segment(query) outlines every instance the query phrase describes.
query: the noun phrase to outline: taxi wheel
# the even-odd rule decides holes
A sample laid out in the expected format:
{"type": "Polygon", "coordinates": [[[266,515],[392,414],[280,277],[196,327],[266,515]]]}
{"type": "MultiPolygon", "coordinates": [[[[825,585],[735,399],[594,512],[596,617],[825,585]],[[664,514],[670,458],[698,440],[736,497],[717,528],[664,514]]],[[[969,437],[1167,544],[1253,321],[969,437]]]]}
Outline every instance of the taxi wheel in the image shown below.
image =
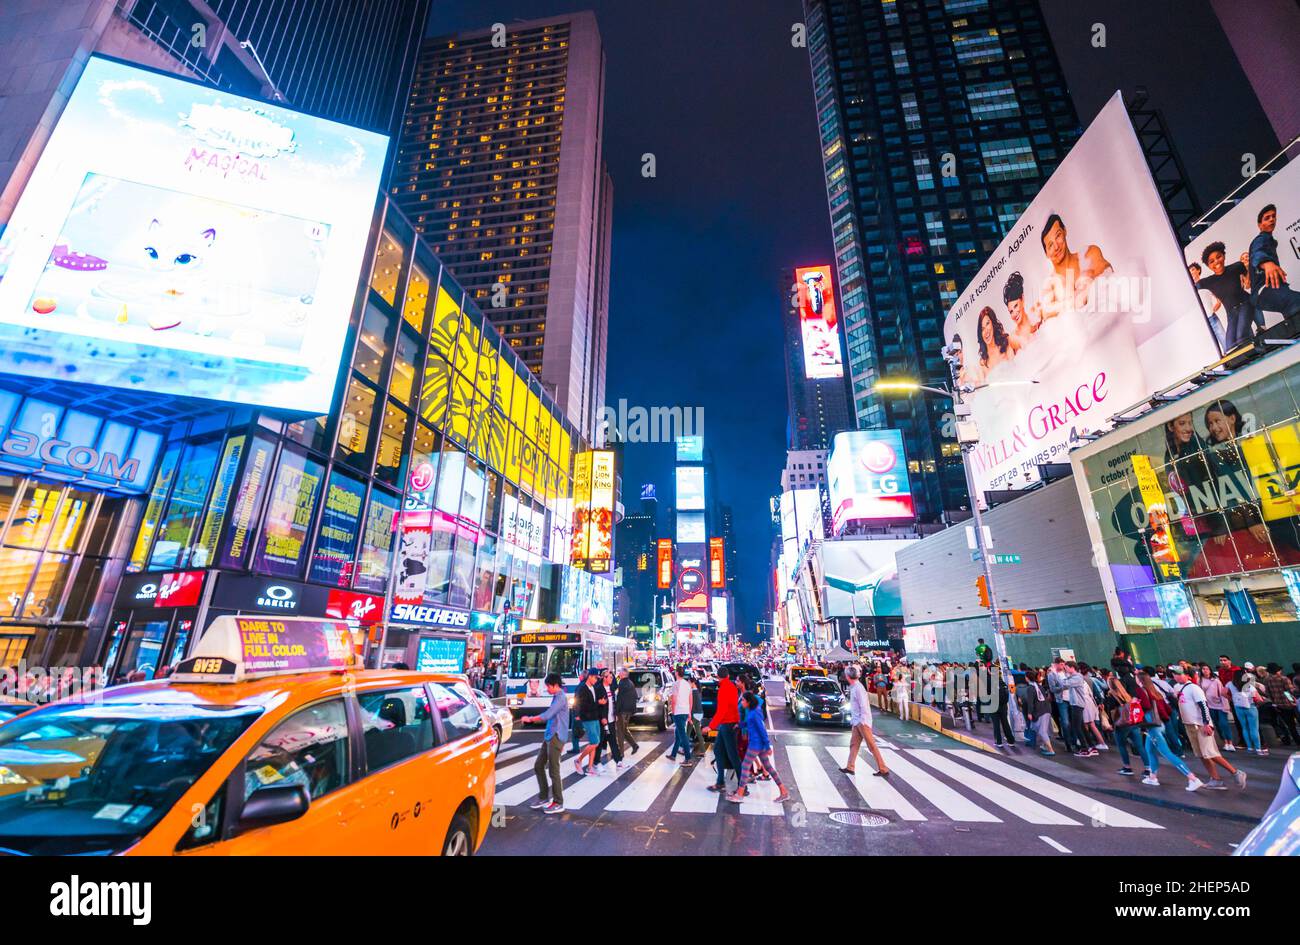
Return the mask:
{"type": "Polygon", "coordinates": [[[453,818],[443,845],[442,856],[471,856],[473,852],[473,835],[472,828],[469,818],[463,814],[458,813],[453,818]]]}
{"type": "Polygon", "coordinates": [[[494,753],[498,755],[503,743],[503,733],[500,725],[493,725],[494,749],[494,753]]]}

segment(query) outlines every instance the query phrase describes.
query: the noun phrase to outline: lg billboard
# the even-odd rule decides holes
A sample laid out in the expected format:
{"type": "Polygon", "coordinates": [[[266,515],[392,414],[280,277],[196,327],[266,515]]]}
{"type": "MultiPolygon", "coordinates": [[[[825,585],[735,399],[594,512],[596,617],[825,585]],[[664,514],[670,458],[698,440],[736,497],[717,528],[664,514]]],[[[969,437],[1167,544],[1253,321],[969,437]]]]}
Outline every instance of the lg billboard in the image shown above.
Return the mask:
{"type": "Polygon", "coordinates": [[[914,513],[902,436],[898,430],[870,430],[836,434],[827,467],[834,534],[839,534],[851,522],[912,520],[914,513]]]}
{"type": "Polygon", "coordinates": [[[372,221],[388,142],[387,137],[102,58],[90,58],[0,239],[0,372],[323,414],[329,409],[372,221]]]}

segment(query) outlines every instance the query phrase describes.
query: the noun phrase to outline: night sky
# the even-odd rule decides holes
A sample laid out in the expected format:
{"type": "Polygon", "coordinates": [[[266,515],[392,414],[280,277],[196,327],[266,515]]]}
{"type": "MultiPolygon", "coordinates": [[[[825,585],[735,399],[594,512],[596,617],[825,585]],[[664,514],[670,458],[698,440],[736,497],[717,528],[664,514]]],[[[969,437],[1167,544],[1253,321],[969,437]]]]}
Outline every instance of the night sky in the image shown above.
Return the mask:
{"type": "MultiPolygon", "coordinates": [[[[734,508],[739,548],[737,628],[752,631],[764,608],[771,530],[767,504],[784,466],[786,407],[781,330],[784,267],[831,261],[828,213],[820,161],[807,51],[790,46],[791,24],[802,20],[799,0],[671,0],[649,4],[612,0],[575,6],[559,0],[435,0],[428,33],[436,35],[585,9],[595,10],[607,55],[605,155],[614,184],[614,202],[607,404],[626,398],[630,406],[703,406],[706,449],[712,453],[718,499],[734,508]],[[657,177],[641,177],[641,155],[656,155],[657,177]]],[[[655,482],[663,505],[673,500],[671,444],[628,445],[624,456],[623,497],[628,510],[638,509],[641,483],[655,482]]]]}
{"type": "MultiPolygon", "coordinates": [[[[833,261],[807,51],[790,46],[791,25],[803,19],[800,0],[434,0],[428,35],[438,35],[591,8],[596,13],[607,56],[605,154],[615,188],[607,404],[704,407],[706,447],[714,458],[719,499],[735,510],[739,551],[738,628],[752,633],[764,610],[771,529],[767,507],[784,465],[786,408],[780,320],[784,312],[782,269],[833,261]],[[641,177],[641,154],[656,154],[657,178],[641,177]]],[[[1277,145],[1205,0],[1093,0],[1046,0],[1044,8],[1080,117],[1085,126],[1114,90],[1145,85],[1165,116],[1202,206],[1206,206],[1237,184],[1242,151],[1272,155],[1277,145]],[[1091,46],[1091,26],[1100,21],[1108,27],[1107,48],[1091,46]]],[[[671,501],[673,453],[669,445],[630,445],[625,452],[623,502],[635,510],[641,483],[654,482],[666,504],[671,501]]]]}

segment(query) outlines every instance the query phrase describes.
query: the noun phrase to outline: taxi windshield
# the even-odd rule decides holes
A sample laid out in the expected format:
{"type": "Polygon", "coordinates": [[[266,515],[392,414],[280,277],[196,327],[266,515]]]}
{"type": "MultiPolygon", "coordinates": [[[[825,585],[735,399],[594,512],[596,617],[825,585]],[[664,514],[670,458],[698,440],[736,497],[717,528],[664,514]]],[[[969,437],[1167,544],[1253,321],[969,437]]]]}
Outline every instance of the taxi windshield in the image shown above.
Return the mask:
{"type": "Polygon", "coordinates": [[[41,855],[114,853],[126,848],[149,831],[251,724],[263,709],[245,706],[219,707],[130,704],[62,706],[16,718],[0,727],[0,853],[41,855]]]}

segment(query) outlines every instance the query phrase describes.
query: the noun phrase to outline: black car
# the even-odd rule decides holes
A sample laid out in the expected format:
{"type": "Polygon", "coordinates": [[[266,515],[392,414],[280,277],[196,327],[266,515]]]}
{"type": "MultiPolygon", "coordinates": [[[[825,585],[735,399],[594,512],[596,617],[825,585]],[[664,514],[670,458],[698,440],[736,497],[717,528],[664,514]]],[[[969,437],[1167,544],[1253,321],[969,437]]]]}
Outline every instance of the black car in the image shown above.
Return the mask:
{"type": "Polygon", "coordinates": [[[832,724],[846,726],[850,725],[850,704],[848,698],[835,679],[821,676],[803,676],[787,699],[787,709],[791,719],[797,724],[812,723],[832,724]]]}
{"type": "MultiPolygon", "coordinates": [[[[719,670],[726,668],[733,682],[739,676],[745,676],[753,689],[762,685],[762,675],[758,667],[753,664],[744,662],[731,662],[719,664],[719,670]]],[[[699,681],[699,689],[701,698],[703,717],[706,723],[713,718],[716,710],[717,682],[716,677],[699,681]]]]}

